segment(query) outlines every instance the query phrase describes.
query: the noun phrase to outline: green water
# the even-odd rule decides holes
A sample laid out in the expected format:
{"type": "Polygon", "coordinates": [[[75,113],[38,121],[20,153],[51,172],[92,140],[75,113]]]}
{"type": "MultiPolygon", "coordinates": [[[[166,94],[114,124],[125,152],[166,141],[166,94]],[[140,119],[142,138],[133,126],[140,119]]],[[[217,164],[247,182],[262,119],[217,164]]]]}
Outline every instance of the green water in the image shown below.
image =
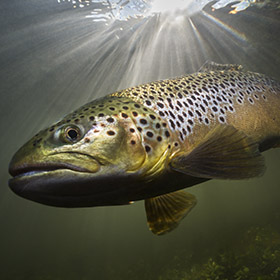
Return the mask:
{"type": "Polygon", "coordinates": [[[194,72],[208,59],[221,63],[242,64],[247,69],[280,79],[280,16],[279,1],[268,1],[266,6],[252,6],[234,15],[227,13],[233,9],[229,6],[213,11],[209,3],[202,11],[190,15],[185,11],[177,10],[172,16],[164,14],[124,21],[118,20],[96,22],[87,16],[92,12],[92,4],[87,8],[75,9],[70,5],[52,0],[1,1],[0,90],[1,99],[0,106],[1,147],[0,176],[0,279],[7,280],[13,279],[113,280],[139,279],[143,280],[224,279],[280,279],[280,245],[280,171],[280,149],[265,152],[267,170],[263,177],[244,181],[210,181],[188,189],[198,198],[198,204],[175,231],[160,237],[154,236],[147,228],[143,201],[129,206],[76,209],[62,209],[42,205],[17,197],[8,187],[8,164],[15,151],[39,130],[47,126],[72,110],[95,98],[133,85],[194,72]]]}

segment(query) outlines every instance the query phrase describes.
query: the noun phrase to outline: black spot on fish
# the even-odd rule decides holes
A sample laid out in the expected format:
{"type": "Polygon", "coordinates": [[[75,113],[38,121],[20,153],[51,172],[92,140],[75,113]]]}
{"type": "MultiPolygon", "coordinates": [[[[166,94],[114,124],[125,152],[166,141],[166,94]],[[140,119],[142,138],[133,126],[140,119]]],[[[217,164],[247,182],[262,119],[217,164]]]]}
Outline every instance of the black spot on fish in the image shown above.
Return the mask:
{"type": "Polygon", "coordinates": [[[128,115],[126,113],[122,113],[121,116],[124,118],[128,118],[128,115]]]}
{"type": "Polygon", "coordinates": [[[150,131],[149,131],[145,134],[149,137],[151,138],[155,135],[150,131]]]}
{"type": "Polygon", "coordinates": [[[183,123],[184,123],[184,118],[180,115],[178,115],[178,119],[183,123]]]}
{"type": "Polygon", "coordinates": [[[196,110],[195,111],[198,117],[201,117],[202,115],[200,111],[196,110]]]}
{"type": "Polygon", "coordinates": [[[164,105],[162,103],[158,102],[157,104],[160,108],[164,108],[164,105]]]}
{"type": "Polygon", "coordinates": [[[145,149],[147,153],[151,151],[151,147],[147,145],[145,145],[145,149]]]}
{"type": "Polygon", "coordinates": [[[111,130],[110,130],[106,132],[108,133],[107,134],[111,136],[115,135],[115,132],[111,130]]]}
{"type": "Polygon", "coordinates": [[[175,129],[175,125],[173,121],[174,120],[169,120],[169,122],[172,128],[175,129]]]}
{"type": "Polygon", "coordinates": [[[107,122],[112,123],[114,122],[114,119],[112,117],[108,117],[110,118],[107,118],[107,122]]]}
{"type": "Polygon", "coordinates": [[[144,125],[148,124],[146,123],[148,122],[144,119],[140,119],[140,123],[144,125]]]}
{"type": "Polygon", "coordinates": [[[192,127],[194,124],[193,120],[189,119],[188,118],[188,122],[192,127]]]}
{"type": "Polygon", "coordinates": [[[212,109],[212,111],[217,112],[218,112],[218,108],[215,106],[213,106],[212,109]]]}
{"type": "Polygon", "coordinates": [[[172,111],[168,111],[171,117],[175,120],[176,118],[174,114],[173,115],[172,111]]]}
{"type": "Polygon", "coordinates": [[[162,137],[161,136],[157,136],[157,141],[160,142],[162,141],[162,137]]]}

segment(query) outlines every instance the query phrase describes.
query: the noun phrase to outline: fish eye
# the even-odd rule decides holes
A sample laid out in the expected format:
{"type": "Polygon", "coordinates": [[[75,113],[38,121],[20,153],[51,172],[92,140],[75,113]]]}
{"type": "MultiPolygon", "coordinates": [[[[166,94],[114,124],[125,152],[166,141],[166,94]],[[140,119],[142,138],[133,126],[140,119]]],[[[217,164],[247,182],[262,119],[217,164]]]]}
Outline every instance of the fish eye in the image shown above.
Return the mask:
{"type": "Polygon", "coordinates": [[[65,130],[65,134],[67,138],[67,139],[74,142],[75,141],[79,138],[79,134],[80,134],[78,129],[73,127],[69,127],[65,130]]]}
{"type": "Polygon", "coordinates": [[[81,127],[74,125],[66,125],[68,126],[61,127],[58,129],[54,136],[55,138],[56,139],[61,141],[65,143],[75,143],[79,141],[83,136],[83,130],[81,127]]]}

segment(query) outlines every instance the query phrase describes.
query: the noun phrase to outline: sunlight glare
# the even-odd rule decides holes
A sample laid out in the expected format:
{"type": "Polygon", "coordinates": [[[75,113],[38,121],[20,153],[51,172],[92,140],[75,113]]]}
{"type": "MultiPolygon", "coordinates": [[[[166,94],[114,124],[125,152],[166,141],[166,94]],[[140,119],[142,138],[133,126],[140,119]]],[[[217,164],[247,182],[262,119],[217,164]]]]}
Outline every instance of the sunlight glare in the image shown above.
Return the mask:
{"type": "Polygon", "coordinates": [[[188,5],[189,4],[187,0],[172,0],[174,1],[166,0],[154,0],[152,3],[152,9],[151,7],[150,13],[166,13],[166,12],[170,13],[175,12],[175,11],[180,9],[181,10],[185,9],[188,5]]]}

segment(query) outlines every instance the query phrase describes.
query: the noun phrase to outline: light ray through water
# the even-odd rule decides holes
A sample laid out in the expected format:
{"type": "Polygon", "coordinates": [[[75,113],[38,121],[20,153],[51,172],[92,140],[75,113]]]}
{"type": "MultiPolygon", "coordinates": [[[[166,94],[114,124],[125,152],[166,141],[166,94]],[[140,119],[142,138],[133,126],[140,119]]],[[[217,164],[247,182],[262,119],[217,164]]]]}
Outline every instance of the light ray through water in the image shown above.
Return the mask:
{"type": "MultiPolygon", "coordinates": [[[[7,39],[14,43],[8,48],[1,47],[1,52],[10,52],[12,48],[26,49],[21,53],[16,66],[22,65],[23,73],[28,73],[31,68],[26,70],[25,64],[30,66],[30,60],[34,66],[38,63],[40,68],[32,79],[27,78],[30,82],[28,94],[36,96],[35,91],[29,89],[54,78],[59,86],[59,93],[51,98],[46,95],[42,100],[44,107],[38,111],[48,113],[51,107],[56,113],[61,112],[65,114],[75,107],[95,98],[123,88],[150,81],[184,74],[197,71],[204,62],[209,59],[223,61],[229,63],[242,63],[244,56],[244,49],[248,50],[252,49],[252,42],[248,40],[246,32],[241,32],[234,28],[229,21],[225,22],[216,11],[211,11],[210,1],[200,1],[188,1],[188,6],[182,5],[183,9],[176,7],[171,13],[167,12],[167,6],[145,17],[131,17],[124,20],[117,20],[112,16],[110,22],[91,22],[91,19],[86,18],[91,5],[105,3],[109,5],[109,1],[94,1],[88,2],[88,8],[72,10],[66,9],[58,16],[46,17],[35,25],[23,26],[21,30],[7,35],[7,39]],[[29,49],[25,47],[26,43],[25,38],[31,38],[35,31],[39,35],[29,49]],[[196,14],[191,14],[194,10],[192,4],[196,7],[196,14]],[[79,99],[77,104],[76,92],[79,92],[79,99]],[[196,6],[200,3],[199,10],[196,6]],[[51,73],[55,73],[53,78],[51,73]]],[[[145,7],[140,4],[148,1],[120,1],[120,5],[128,6],[128,2],[137,6],[138,11],[144,11],[145,7]]],[[[57,115],[50,114],[50,120],[36,118],[38,122],[47,124],[57,119],[57,115]]],[[[26,110],[26,119],[33,119],[37,109],[33,111],[26,110]]],[[[117,2],[111,1],[109,6],[116,8],[117,2]]],[[[269,58],[270,50],[264,49],[267,58],[269,58]]],[[[185,1],[178,1],[178,5],[185,1]]],[[[233,18],[238,15],[229,15],[233,18]]],[[[125,9],[119,8],[120,12],[125,9]]],[[[251,13],[252,20],[258,20],[253,18],[251,13]]],[[[251,55],[247,51],[247,56],[251,55]]]]}

